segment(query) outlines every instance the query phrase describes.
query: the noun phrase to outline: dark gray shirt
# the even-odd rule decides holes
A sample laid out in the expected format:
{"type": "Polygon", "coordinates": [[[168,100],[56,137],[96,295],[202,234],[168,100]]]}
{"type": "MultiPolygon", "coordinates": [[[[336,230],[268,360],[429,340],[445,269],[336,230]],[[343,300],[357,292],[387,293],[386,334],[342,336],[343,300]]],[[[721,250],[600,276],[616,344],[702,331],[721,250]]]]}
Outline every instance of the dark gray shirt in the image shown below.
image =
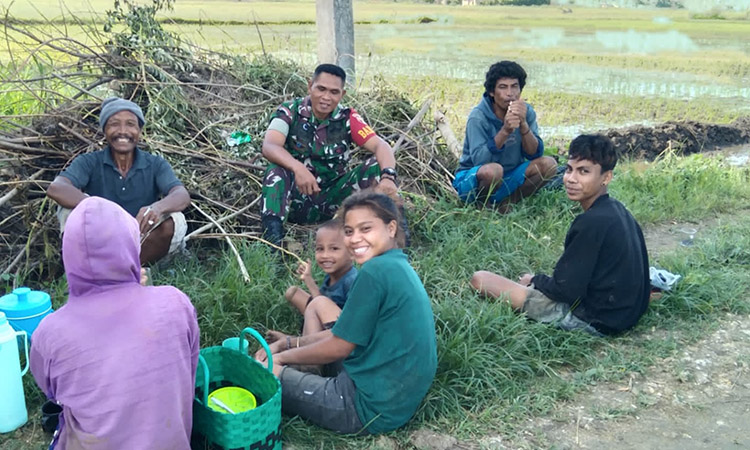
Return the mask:
{"type": "Polygon", "coordinates": [[[356,278],[358,272],[355,267],[351,267],[349,271],[340,279],[334,285],[330,286],[330,275],[326,275],[322,284],[319,289],[321,295],[323,295],[329,298],[341,308],[343,308],[348,296],[348,293],[356,278]]]}
{"type": "Polygon", "coordinates": [[[76,157],[68,168],[63,171],[60,175],[69,179],[74,186],[89,195],[102,197],[118,204],[130,214],[135,217],[142,206],[150,205],[169,193],[171,189],[182,184],[175,174],[168,162],[162,157],[145,152],[136,148],[134,162],[126,177],[122,177],[115,165],[109,147],[76,157]]]}

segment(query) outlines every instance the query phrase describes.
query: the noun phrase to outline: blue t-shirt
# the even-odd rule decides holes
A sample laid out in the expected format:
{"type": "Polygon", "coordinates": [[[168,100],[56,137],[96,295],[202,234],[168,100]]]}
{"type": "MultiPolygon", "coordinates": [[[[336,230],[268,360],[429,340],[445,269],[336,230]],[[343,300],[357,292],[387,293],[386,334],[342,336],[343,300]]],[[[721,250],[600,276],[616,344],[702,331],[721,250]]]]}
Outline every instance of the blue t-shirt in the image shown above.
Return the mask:
{"type": "Polygon", "coordinates": [[[353,265],[349,271],[345,274],[332,286],[330,284],[330,275],[325,276],[323,283],[319,289],[321,295],[326,296],[343,309],[346,300],[351,287],[357,277],[358,271],[353,265]]]}
{"type": "Polygon", "coordinates": [[[102,197],[118,204],[130,214],[135,217],[141,207],[152,204],[168,194],[171,189],[182,184],[175,174],[168,162],[162,157],[135,148],[133,165],[124,178],[117,169],[108,146],[101,150],[77,156],[68,168],[63,171],[60,175],[70,180],[73,185],[88,195],[102,197]]]}

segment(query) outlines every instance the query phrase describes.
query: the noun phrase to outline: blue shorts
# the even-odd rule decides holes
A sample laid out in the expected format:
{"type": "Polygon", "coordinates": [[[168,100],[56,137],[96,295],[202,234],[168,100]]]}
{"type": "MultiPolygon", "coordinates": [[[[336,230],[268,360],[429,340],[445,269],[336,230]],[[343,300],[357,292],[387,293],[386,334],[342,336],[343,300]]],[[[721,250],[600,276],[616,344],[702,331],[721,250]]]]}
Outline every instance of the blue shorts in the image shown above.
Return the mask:
{"type": "MultiPolygon", "coordinates": [[[[511,171],[504,174],[503,182],[489,198],[488,201],[492,203],[500,202],[520,187],[525,182],[525,172],[531,161],[526,161],[511,171]]],[[[475,200],[478,188],[478,184],[477,173],[481,166],[477,166],[470,169],[458,171],[453,182],[453,186],[462,200],[466,202],[471,202],[475,200]]]]}

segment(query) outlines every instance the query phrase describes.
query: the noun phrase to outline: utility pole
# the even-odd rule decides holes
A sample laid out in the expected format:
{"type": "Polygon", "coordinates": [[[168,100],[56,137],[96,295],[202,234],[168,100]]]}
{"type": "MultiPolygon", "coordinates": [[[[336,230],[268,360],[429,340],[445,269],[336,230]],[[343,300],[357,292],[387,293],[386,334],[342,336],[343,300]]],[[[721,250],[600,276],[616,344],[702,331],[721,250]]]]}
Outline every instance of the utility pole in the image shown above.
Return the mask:
{"type": "Polygon", "coordinates": [[[316,19],[318,39],[318,58],[321,63],[331,63],[339,65],[347,72],[347,81],[353,83],[355,72],[354,35],[353,10],[352,0],[316,0],[316,19]]]}

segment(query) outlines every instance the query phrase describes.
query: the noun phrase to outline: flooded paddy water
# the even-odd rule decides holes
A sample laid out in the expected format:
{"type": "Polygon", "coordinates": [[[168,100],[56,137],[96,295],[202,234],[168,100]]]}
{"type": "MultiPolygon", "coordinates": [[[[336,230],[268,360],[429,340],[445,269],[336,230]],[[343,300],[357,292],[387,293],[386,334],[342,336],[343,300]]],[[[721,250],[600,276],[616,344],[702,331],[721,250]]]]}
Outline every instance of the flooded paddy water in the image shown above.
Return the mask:
{"type": "MultiPolygon", "coordinates": [[[[648,126],[674,119],[727,123],[750,112],[750,22],[736,1],[732,20],[696,20],[690,11],[659,8],[630,10],[627,0],[609,1],[611,8],[581,8],[581,2],[551,7],[463,7],[365,1],[354,3],[357,85],[366,87],[381,77],[403,89],[418,102],[431,95],[446,114],[458,135],[462,132],[464,119],[480,97],[485,72],[491,63],[506,58],[522,63],[529,75],[524,95],[538,111],[543,136],[565,141],[581,132],[638,125],[648,126]]],[[[317,62],[315,8],[313,1],[283,2],[231,2],[220,0],[202,2],[180,1],[166,17],[165,27],[196,44],[227,52],[258,55],[266,53],[312,66],[317,62]]],[[[98,14],[110,7],[109,0],[68,0],[80,3],[74,11],[84,11],[90,1],[101,5],[98,14]]],[[[691,0],[696,8],[712,3],[691,0]]]]}
{"type": "MultiPolygon", "coordinates": [[[[410,23],[370,23],[355,25],[356,62],[358,77],[366,79],[378,74],[388,79],[400,79],[403,85],[418,79],[421,91],[453,89],[458,101],[446,101],[451,116],[465,117],[478,100],[485,72],[490,64],[501,59],[519,60],[529,74],[526,92],[530,97],[581,96],[580,103],[598,98],[630,103],[636,110],[640,100],[684,103],[672,107],[683,111],[672,114],[689,119],[691,104],[711,105],[718,111],[730,111],[736,115],[750,115],[750,42],[740,34],[707,32],[704,28],[691,28],[655,11],[642,23],[633,22],[632,27],[618,23],[611,26],[604,20],[594,27],[571,26],[567,20],[579,11],[572,14],[559,14],[559,18],[540,20],[540,26],[511,26],[514,20],[498,14],[498,25],[465,25],[450,15],[426,15],[432,22],[418,23],[421,19],[415,16],[410,23]],[[551,26],[557,20],[560,26],[551,26]]],[[[312,65],[317,62],[315,24],[289,25],[259,25],[258,30],[242,30],[241,37],[235,38],[238,27],[222,26],[218,36],[209,26],[201,29],[201,36],[220,41],[228,49],[245,52],[260,50],[260,35],[266,52],[312,65]]],[[[641,116],[636,111],[625,117],[616,118],[591,116],[574,119],[548,114],[550,120],[540,122],[545,135],[567,139],[585,130],[653,124],[666,120],[656,112],[644,111],[641,116]]],[[[750,35],[750,20],[739,25],[750,35]]],[[[615,23],[618,12],[612,9],[612,18],[615,23]]],[[[545,108],[543,104],[538,108],[544,117],[545,108]]],[[[488,15],[495,10],[487,7],[488,15]]]]}

